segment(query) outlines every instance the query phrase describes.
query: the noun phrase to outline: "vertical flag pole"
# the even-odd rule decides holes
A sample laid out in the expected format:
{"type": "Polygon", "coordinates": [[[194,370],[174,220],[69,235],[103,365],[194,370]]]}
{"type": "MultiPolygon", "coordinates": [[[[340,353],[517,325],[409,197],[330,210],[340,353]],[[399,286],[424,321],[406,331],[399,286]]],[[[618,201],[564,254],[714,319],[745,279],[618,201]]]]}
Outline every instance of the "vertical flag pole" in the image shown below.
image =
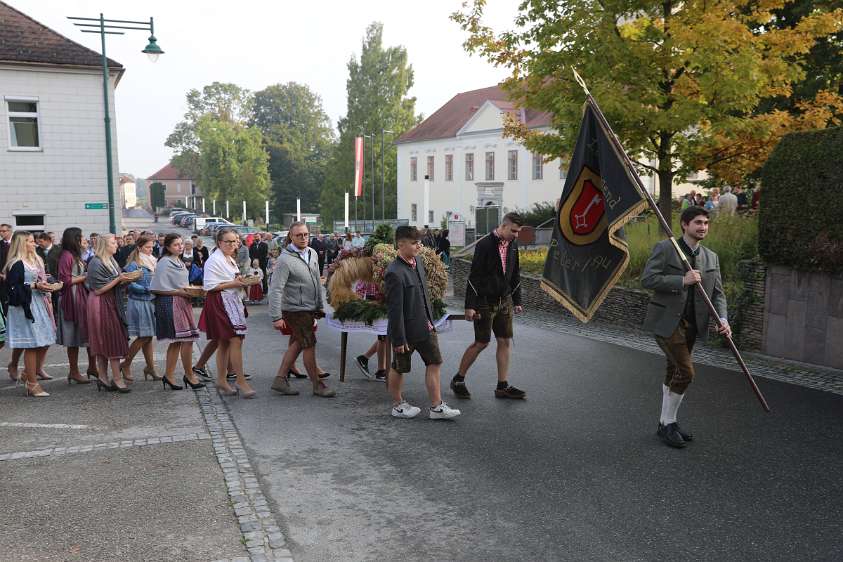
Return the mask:
{"type": "Polygon", "coordinates": [[[345,203],[344,224],[344,227],[347,232],[349,225],[349,193],[346,191],[344,195],[345,195],[344,199],[345,203]]]}
{"type": "Polygon", "coordinates": [[[296,219],[299,223],[301,220],[301,209],[300,198],[297,198],[296,203],[296,211],[297,219],[296,219]]]}
{"type": "Polygon", "coordinates": [[[270,221],[269,214],[269,202],[267,199],[265,202],[265,221],[267,228],[268,229],[270,221]]]}
{"type": "MultiPolygon", "coordinates": [[[[635,180],[638,188],[657,218],[664,232],[669,238],[673,247],[684,266],[687,272],[693,269],[690,263],[678,244],[671,227],[659,209],[653,197],[648,191],[641,180],[634,165],[588,89],[584,81],[578,73],[572,68],[576,82],[581,86],[587,97],[587,102],[591,106],[602,125],[609,134],[608,137],[622,157],[631,177],[635,180]]],[[[730,349],[765,412],[770,412],[769,405],[757,385],[733,340],[731,335],[725,338],[730,349]]],[[[696,282],[697,293],[702,297],[710,313],[714,318],[719,329],[724,326],[715,307],[703,287],[701,282],[696,282]]]]}

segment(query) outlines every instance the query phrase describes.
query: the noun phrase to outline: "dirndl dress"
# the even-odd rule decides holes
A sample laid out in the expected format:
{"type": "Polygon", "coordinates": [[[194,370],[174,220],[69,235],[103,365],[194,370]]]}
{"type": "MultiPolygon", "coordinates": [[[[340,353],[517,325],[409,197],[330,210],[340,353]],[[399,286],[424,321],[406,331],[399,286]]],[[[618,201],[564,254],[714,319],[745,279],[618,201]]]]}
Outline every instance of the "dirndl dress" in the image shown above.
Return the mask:
{"type": "MultiPolygon", "coordinates": [[[[50,295],[33,289],[30,307],[33,320],[28,319],[22,306],[9,306],[7,324],[7,343],[10,348],[17,349],[28,349],[45,347],[54,344],[56,340],[56,333],[51,299],[50,295]]],[[[28,284],[33,284],[37,281],[45,281],[39,278],[38,271],[24,263],[24,281],[28,284]]]]}
{"type": "Polygon", "coordinates": [[[222,291],[215,291],[206,294],[205,304],[199,322],[199,327],[206,335],[209,340],[227,340],[240,336],[245,336],[247,332],[246,320],[248,312],[237,293],[227,289],[222,291]]]}
{"type": "Polygon", "coordinates": [[[101,295],[97,295],[92,291],[88,297],[88,308],[87,312],[88,324],[89,348],[92,355],[104,357],[110,359],[123,359],[128,353],[128,336],[127,329],[119,315],[114,289],[101,295]]]}
{"type": "Polygon", "coordinates": [[[199,331],[194,320],[190,299],[181,296],[163,295],[158,295],[155,300],[156,337],[160,340],[169,340],[173,342],[189,342],[198,341],[199,331]]]}

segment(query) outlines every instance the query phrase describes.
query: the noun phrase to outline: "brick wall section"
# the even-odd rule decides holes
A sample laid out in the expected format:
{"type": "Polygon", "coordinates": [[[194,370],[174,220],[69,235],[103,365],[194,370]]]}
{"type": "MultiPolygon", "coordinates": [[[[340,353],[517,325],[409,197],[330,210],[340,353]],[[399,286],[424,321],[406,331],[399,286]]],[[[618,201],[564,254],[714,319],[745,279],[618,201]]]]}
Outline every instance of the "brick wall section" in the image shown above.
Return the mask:
{"type": "MultiPolygon", "coordinates": [[[[640,329],[646,314],[646,308],[649,301],[649,295],[647,291],[616,287],[612,289],[592,321],[625,326],[640,329]]],[[[558,313],[567,318],[572,318],[571,314],[560,304],[540,288],[540,277],[522,273],[522,300],[525,307],[530,309],[558,313]]],[[[471,262],[463,259],[452,259],[450,273],[452,277],[455,295],[464,298],[466,285],[471,262]]]]}
{"type": "MultiPolygon", "coordinates": [[[[764,318],[764,297],[766,274],[766,267],[762,262],[749,261],[740,263],[745,295],[738,302],[749,303],[742,312],[738,312],[739,303],[729,302],[729,314],[733,319],[740,315],[741,321],[741,334],[738,341],[739,349],[756,350],[761,349],[764,318]]],[[[599,309],[592,322],[603,323],[641,329],[645,318],[650,295],[648,291],[615,286],[611,291],[599,309]]],[[[572,318],[571,314],[560,304],[540,288],[540,277],[528,274],[522,274],[522,299],[525,307],[559,314],[567,318],[572,318]]],[[[471,262],[464,259],[453,259],[450,268],[455,295],[464,299],[467,278],[471,262]]],[[[716,334],[716,328],[712,320],[709,330],[712,334],[716,334]]]]}

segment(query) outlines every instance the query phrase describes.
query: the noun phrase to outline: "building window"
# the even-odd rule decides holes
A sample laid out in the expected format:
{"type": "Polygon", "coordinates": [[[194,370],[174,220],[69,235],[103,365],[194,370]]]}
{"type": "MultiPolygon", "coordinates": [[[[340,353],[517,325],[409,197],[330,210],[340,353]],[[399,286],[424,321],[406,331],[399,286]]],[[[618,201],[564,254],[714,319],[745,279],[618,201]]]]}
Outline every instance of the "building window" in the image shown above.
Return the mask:
{"type": "Polygon", "coordinates": [[[567,163],[564,161],[560,159],[559,170],[559,178],[564,181],[567,177],[567,163]]]}
{"type": "Polygon", "coordinates": [[[43,230],[45,222],[45,214],[34,214],[28,215],[22,214],[20,215],[15,215],[15,226],[23,228],[29,227],[32,230],[43,230]]]}
{"type": "Polygon", "coordinates": [[[465,156],[465,181],[474,181],[474,153],[466,153],[465,156]]]}
{"type": "Polygon", "coordinates": [[[543,179],[543,159],[542,155],[537,153],[533,153],[532,156],[533,169],[532,178],[535,180],[539,180],[543,179]]]}
{"type": "Polygon", "coordinates": [[[410,181],[417,181],[417,157],[410,157],[410,181]]]}
{"type": "Polygon", "coordinates": [[[434,210],[433,212],[432,210],[428,212],[428,223],[429,225],[433,225],[434,223],[434,210]]]}
{"type": "Polygon", "coordinates": [[[27,150],[40,149],[39,121],[37,100],[13,100],[7,99],[7,105],[9,122],[10,148],[15,149],[27,150]]]}
{"type": "Polygon", "coordinates": [[[177,189],[177,193],[181,193],[181,184],[179,183],[176,184],[177,189]]]}
{"type": "Polygon", "coordinates": [[[434,156],[427,156],[427,177],[430,181],[434,181],[434,156]]]}
{"type": "Polygon", "coordinates": [[[411,205],[411,221],[416,222],[417,222],[418,218],[418,205],[414,203],[412,204],[411,205]]]}
{"type": "Polygon", "coordinates": [[[495,156],[494,152],[486,152],[485,159],[485,181],[494,181],[495,177],[495,156]]]}
{"type": "Polygon", "coordinates": [[[445,157],[445,181],[453,181],[453,155],[448,153],[445,157]]]}
{"type": "Polygon", "coordinates": [[[518,150],[509,150],[508,153],[508,180],[518,180],[518,150]]]}

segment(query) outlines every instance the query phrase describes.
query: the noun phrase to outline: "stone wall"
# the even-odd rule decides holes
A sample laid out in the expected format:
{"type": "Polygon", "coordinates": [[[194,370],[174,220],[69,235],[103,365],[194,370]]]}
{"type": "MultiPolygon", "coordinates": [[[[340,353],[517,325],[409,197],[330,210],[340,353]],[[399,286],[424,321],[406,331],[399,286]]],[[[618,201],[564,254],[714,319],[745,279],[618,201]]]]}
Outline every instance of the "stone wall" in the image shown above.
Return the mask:
{"type": "MultiPolygon", "coordinates": [[[[761,348],[764,314],[766,267],[761,263],[754,260],[740,263],[739,269],[743,285],[742,294],[733,302],[729,302],[729,313],[736,331],[736,341],[740,349],[757,350],[761,348]]],[[[610,292],[592,321],[641,329],[644,321],[650,296],[649,291],[633,289],[616,286],[610,292]]],[[[540,286],[541,277],[522,273],[522,298],[524,306],[529,309],[550,312],[569,318],[574,318],[564,307],[546,293],[540,286]]],[[[456,297],[464,298],[467,278],[470,268],[470,261],[463,259],[452,259],[450,270],[456,297]]],[[[709,328],[712,334],[717,334],[713,321],[709,328]]]]}
{"type": "Polygon", "coordinates": [[[763,346],[763,351],[771,355],[843,369],[843,274],[811,273],[802,272],[781,266],[770,266],[766,282],[765,324],[763,346]]]}

